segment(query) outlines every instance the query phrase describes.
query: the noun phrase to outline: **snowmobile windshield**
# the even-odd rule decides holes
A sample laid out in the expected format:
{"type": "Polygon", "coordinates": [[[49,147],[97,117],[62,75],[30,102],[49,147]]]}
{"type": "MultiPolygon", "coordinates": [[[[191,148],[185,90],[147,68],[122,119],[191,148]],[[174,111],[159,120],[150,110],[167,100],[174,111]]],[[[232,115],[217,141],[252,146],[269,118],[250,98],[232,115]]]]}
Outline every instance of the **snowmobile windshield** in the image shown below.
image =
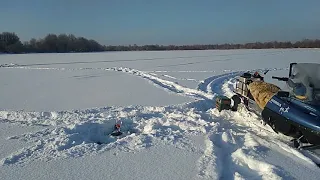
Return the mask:
{"type": "Polygon", "coordinates": [[[317,103],[320,103],[320,64],[312,63],[299,63],[293,65],[291,70],[291,74],[288,81],[288,84],[292,91],[295,96],[304,97],[306,101],[317,103]]]}

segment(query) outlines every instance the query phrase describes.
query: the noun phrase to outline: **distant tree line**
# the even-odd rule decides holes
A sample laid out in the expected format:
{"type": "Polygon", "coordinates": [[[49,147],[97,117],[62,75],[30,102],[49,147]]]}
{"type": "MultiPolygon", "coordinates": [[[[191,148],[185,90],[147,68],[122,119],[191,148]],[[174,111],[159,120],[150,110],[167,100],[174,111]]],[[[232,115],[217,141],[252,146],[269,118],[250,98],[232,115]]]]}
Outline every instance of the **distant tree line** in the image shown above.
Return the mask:
{"type": "Polygon", "coordinates": [[[106,47],[101,45],[94,40],[89,40],[83,37],[76,37],[73,35],[59,34],[61,35],[49,34],[45,38],[37,40],[33,38],[28,42],[21,42],[19,37],[14,33],[8,32],[4,32],[0,34],[0,52],[5,53],[55,53],[78,52],[98,52],[105,51],[106,47]]]}
{"type": "Polygon", "coordinates": [[[288,41],[286,42],[279,42],[275,41],[269,42],[258,42],[242,44],[220,44],[198,45],[145,45],[139,46],[135,44],[127,46],[107,46],[99,44],[96,40],[89,40],[83,37],[76,37],[70,33],[70,35],[62,34],[58,35],[54,34],[49,34],[42,39],[32,39],[26,42],[21,42],[19,37],[15,33],[9,32],[4,32],[0,34],[0,53],[56,53],[79,52],[91,52],[114,51],[152,51],[175,50],[199,50],[222,49],[255,49],[298,48],[320,48],[320,40],[316,39],[314,40],[306,39],[299,41],[293,43],[288,41]]]}

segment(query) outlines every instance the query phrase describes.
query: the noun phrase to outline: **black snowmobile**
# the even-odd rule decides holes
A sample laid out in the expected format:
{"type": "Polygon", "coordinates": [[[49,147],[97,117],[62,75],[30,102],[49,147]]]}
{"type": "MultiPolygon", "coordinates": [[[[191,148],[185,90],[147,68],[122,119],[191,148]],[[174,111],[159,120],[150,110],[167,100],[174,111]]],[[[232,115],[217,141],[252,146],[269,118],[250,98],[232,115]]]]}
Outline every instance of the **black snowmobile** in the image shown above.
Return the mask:
{"type": "Polygon", "coordinates": [[[285,81],[288,87],[289,91],[280,90],[272,95],[263,108],[259,107],[248,87],[251,83],[259,81],[264,82],[264,77],[260,76],[258,73],[252,74],[248,72],[238,77],[236,84],[235,92],[236,94],[231,98],[233,101],[232,109],[236,111],[241,103],[245,105],[249,111],[253,112],[260,116],[265,124],[267,124],[277,133],[279,132],[288,136],[293,137],[293,144],[295,148],[320,147],[320,64],[312,63],[290,63],[289,77],[271,77],[274,79],[285,81]]]}

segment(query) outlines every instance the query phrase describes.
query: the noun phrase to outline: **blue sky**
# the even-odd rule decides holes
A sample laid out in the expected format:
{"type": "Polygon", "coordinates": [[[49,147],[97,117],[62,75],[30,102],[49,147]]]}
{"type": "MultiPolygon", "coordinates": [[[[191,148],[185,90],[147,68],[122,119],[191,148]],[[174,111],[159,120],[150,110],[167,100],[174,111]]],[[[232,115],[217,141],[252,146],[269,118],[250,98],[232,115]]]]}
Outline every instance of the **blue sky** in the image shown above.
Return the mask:
{"type": "Polygon", "coordinates": [[[103,44],[109,45],[148,44],[192,44],[239,43],[276,40],[281,41],[294,41],[306,38],[320,38],[320,0],[268,0],[264,1],[252,0],[149,0],[26,0],[0,0],[0,32],[7,31],[16,32],[23,41],[43,37],[49,33],[71,33],[75,35],[94,39],[103,44]]]}

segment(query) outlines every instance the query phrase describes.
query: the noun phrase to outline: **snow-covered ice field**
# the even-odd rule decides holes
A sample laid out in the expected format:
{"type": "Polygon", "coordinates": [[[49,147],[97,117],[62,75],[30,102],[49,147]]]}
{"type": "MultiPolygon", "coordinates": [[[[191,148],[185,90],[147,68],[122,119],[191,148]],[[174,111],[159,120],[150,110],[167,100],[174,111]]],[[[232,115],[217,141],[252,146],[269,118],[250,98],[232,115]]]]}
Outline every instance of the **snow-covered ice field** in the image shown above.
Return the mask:
{"type": "Polygon", "coordinates": [[[273,50],[233,50],[199,51],[139,52],[111,52],[101,53],[59,54],[0,55],[0,179],[156,179],[319,179],[320,170],[314,162],[320,160],[312,152],[295,150],[289,146],[290,138],[274,133],[271,128],[261,125],[257,116],[244,110],[238,112],[218,111],[213,107],[216,94],[231,96],[236,76],[247,70],[270,71],[266,76],[266,81],[273,82],[285,89],[285,85],[271,79],[271,75],[286,76],[290,62],[320,62],[320,49],[275,49],[273,50]],[[123,121],[122,129],[126,133],[118,139],[106,135],[112,131],[114,122],[119,119],[123,121]]]}

